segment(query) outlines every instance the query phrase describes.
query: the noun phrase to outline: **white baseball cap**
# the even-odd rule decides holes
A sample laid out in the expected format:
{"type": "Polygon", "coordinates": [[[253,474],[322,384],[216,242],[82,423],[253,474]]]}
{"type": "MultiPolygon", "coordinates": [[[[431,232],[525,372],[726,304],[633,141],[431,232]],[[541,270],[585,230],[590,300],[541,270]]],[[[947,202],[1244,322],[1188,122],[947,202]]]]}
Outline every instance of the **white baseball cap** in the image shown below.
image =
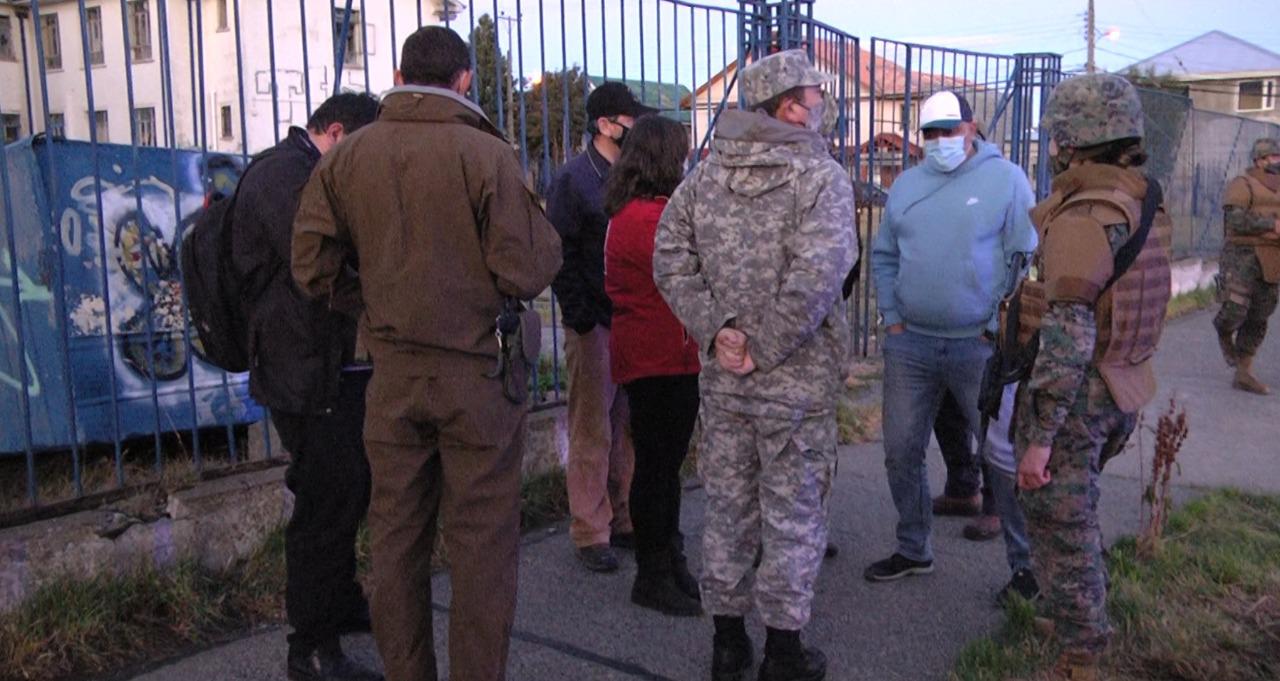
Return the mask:
{"type": "Polygon", "coordinates": [[[920,130],[933,128],[951,130],[962,122],[973,122],[973,112],[968,102],[961,94],[950,91],[941,91],[931,96],[926,100],[921,108],[920,117],[920,130]]]}

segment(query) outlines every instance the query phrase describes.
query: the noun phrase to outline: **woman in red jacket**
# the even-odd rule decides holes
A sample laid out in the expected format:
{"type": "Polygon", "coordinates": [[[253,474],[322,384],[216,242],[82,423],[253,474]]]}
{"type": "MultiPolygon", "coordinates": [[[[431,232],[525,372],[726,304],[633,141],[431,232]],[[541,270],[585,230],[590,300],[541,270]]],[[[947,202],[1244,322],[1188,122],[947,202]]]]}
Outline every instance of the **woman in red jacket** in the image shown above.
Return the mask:
{"type": "Polygon", "coordinates": [[[614,308],[609,349],[613,382],[623,385],[629,401],[636,467],[631,488],[631,514],[634,527],[637,576],[631,594],[632,602],[673,616],[700,616],[698,583],[687,570],[679,527],[681,471],[698,413],[698,348],[662,298],[653,282],[652,259],[656,229],[668,196],[680,183],[689,146],[688,133],[679,123],[655,114],[639,119],[629,133],[617,163],[610,170],[605,188],[604,208],[611,217],[605,243],[605,288],[614,308]]]}

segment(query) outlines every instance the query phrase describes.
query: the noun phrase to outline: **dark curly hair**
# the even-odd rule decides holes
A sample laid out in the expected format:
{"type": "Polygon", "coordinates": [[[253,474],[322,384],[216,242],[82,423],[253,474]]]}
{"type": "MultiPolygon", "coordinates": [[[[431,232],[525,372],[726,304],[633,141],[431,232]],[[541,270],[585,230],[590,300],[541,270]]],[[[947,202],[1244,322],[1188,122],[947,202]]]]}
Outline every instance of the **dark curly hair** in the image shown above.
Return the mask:
{"type": "Polygon", "coordinates": [[[688,131],[680,123],[660,115],[648,115],[638,119],[627,135],[620,157],[610,170],[604,189],[603,207],[607,215],[613,216],[634,198],[669,196],[681,182],[690,144],[688,131]]]}

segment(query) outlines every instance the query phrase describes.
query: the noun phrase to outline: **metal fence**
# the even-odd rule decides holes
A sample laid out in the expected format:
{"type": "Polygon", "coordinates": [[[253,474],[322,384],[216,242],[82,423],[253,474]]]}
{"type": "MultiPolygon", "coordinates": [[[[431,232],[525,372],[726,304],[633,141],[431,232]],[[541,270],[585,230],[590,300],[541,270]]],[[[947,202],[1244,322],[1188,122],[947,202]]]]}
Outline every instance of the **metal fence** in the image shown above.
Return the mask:
{"type": "MultiPolygon", "coordinates": [[[[277,142],[328,96],[343,89],[377,92],[390,88],[401,42],[421,24],[442,23],[461,33],[471,46],[475,75],[471,96],[513,143],[532,186],[544,194],[555,171],[586,144],[585,96],[603,80],[623,80],[646,102],[688,126],[694,164],[705,155],[718,116],[738,104],[738,67],[774,50],[805,47],[821,70],[833,74],[840,115],[831,148],[858,189],[860,237],[869,246],[878,217],[877,204],[893,173],[919,159],[914,119],[920,102],[939,87],[962,89],[987,120],[989,137],[1037,177],[1044,177],[1033,126],[1059,66],[1055,55],[998,56],[872,39],[868,50],[853,36],[812,18],[813,0],[752,0],[720,7],[675,0],[429,0],[60,0],[0,2],[0,29],[10,28],[8,45],[0,44],[0,105],[7,145],[0,171],[4,239],[0,243],[0,420],[0,524],[32,509],[58,510],[60,501],[98,497],[283,455],[261,426],[270,416],[248,397],[245,376],[226,374],[204,361],[185,310],[177,248],[207,194],[234,186],[249,156],[277,142]]],[[[545,356],[537,378],[536,402],[555,405],[563,396],[558,309],[549,294],[538,301],[545,323],[545,356]]],[[[855,329],[862,353],[873,352],[873,296],[865,276],[856,289],[855,329]]]]}
{"type": "Polygon", "coordinates": [[[1280,138],[1280,125],[1229,115],[1194,109],[1189,98],[1168,92],[1140,89],[1145,113],[1145,145],[1150,157],[1147,164],[1147,171],[1162,183],[1168,212],[1173,222],[1172,250],[1175,257],[1218,257],[1223,243],[1223,197],[1226,184],[1252,166],[1251,151],[1254,141],[1263,137],[1280,138]]]}

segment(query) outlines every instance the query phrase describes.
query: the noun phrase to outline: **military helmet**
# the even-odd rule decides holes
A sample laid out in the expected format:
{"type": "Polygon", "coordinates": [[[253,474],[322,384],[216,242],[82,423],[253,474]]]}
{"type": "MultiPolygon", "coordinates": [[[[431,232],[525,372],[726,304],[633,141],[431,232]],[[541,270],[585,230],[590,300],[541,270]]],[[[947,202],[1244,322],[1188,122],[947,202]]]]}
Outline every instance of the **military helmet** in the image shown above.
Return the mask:
{"type": "Polygon", "coordinates": [[[1254,161],[1271,155],[1280,154],[1280,140],[1273,138],[1260,138],[1254,142],[1251,156],[1254,161]]]}
{"type": "Polygon", "coordinates": [[[1144,134],[1144,116],[1142,104],[1135,89],[1125,78],[1111,74],[1088,74],[1064,80],[1055,88],[1045,108],[1041,124],[1060,147],[1085,148],[1124,138],[1141,138],[1144,134]]]}

